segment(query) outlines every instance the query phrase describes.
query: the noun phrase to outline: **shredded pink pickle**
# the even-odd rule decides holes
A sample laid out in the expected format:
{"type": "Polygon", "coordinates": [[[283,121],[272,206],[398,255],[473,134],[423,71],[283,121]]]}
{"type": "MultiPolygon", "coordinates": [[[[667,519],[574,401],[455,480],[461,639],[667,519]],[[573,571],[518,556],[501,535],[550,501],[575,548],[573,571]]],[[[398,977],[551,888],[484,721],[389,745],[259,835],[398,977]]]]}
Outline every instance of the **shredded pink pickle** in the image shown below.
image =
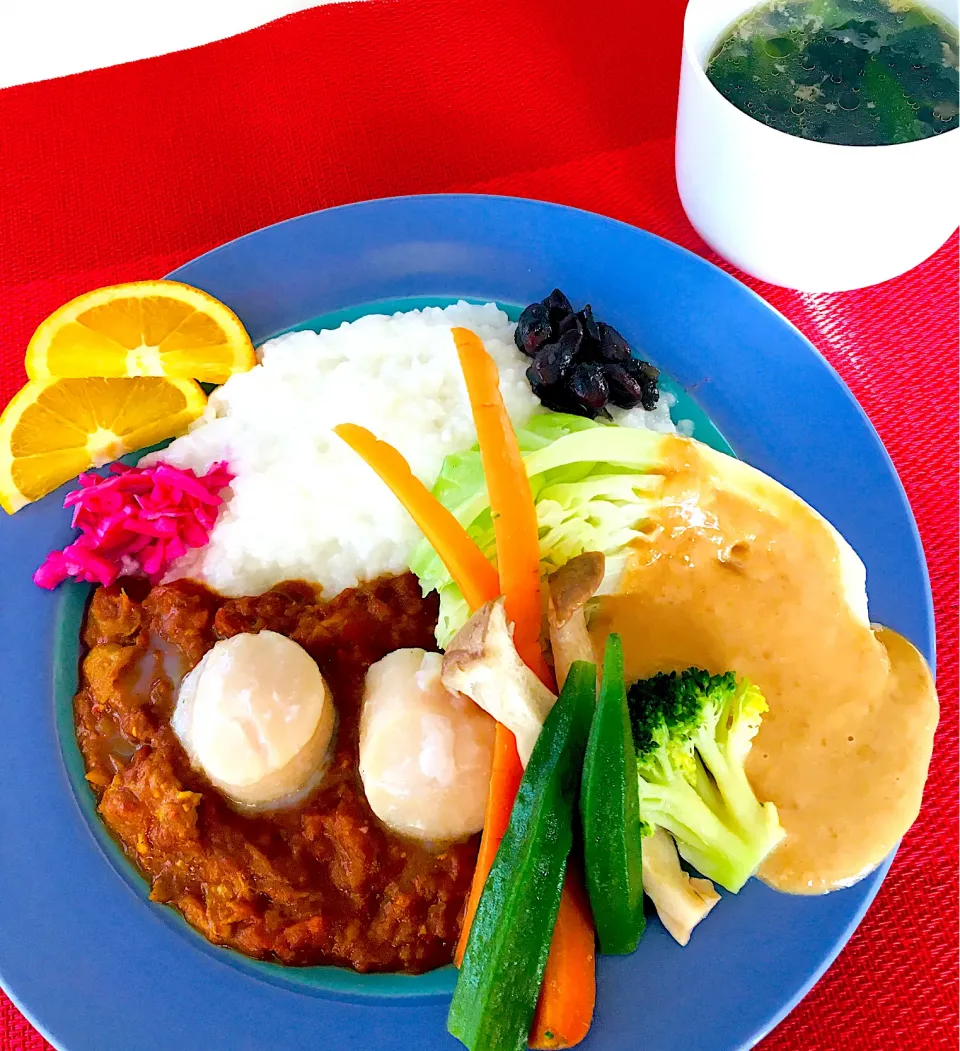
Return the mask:
{"type": "Polygon", "coordinates": [[[146,576],[153,584],[158,583],[171,563],[189,551],[206,545],[223,501],[219,494],[235,477],[225,462],[217,462],[203,476],[161,462],[148,467],[129,467],[119,463],[111,465],[109,475],[103,476],[90,472],[79,475],[80,488],[66,495],[64,507],[74,507],[72,525],[81,535],[61,551],[52,551],[32,579],[38,586],[51,590],[69,577],[90,583],[111,584],[121,576],[146,576]]]}

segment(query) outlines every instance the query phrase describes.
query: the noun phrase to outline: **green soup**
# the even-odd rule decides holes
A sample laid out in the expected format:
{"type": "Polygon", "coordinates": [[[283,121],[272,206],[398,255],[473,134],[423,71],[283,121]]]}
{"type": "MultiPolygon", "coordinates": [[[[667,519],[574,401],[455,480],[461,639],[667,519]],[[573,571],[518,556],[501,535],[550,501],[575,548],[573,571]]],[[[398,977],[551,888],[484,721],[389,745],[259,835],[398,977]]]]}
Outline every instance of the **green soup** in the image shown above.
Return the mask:
{"type": "Polygon", "coordinates": [[[727,99],[750,116],[788,134],[818,141],[848,145],[888,145],[930,137],[958,128],[958,30],[928,9],[895,0],[779,0],[757,7],[725,32],[705,67],[708,78],[727,99]]]}

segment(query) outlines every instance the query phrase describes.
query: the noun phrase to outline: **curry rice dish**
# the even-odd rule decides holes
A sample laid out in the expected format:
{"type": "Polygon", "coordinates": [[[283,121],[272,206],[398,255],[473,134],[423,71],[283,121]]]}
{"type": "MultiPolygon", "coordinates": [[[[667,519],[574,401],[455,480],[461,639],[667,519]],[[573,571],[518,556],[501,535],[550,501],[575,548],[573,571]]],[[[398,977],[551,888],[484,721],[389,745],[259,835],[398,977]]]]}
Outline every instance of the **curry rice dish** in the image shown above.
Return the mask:
{"type": "Polygon", "coordinates": [[[96,583],[85,619],[75,731],[102,819],[150,885],[152,900],[173,906],[209,941],[282,964],[418,973],[455,961],[460,968],[447,1028],[472,1050],[576,1045],[592,1019],[596,953],[633,953],[643,935],[645,898],[680,946],[721,901],[716,886],[735,894],[754,875],[785,894],[838,892],[877,867],[918,815],[939,710],[932,674],[909,641],[869,621],[864,564],[829,521],[772,478],[677,431],[657,374],[616,330],[557,291],[525,309],[516,327],[492,304],[363,319],[329,334],[293,333],[225,382],[186,436],[132,468],[85,476],[69,499],[81,538],[48,559],[34,580],[48,588],[70,575],[96,583]],[[329,396],[328,384],[363,374],[362,400],[329,396]],[[403,349],[413,389],[382,363],[403,349]],[[263,525],[284,519],[286,491],[296,512],[275,537],[263,525]],[[296,417],[284,445],[283,405],[296,417]],[[298,441],[310,434],[311,452],[298,460],[298,441]],[[257,405],[271,406],[257,431],[257,405]],[[416,404],[418,382],[433,393],[416,404]]]}

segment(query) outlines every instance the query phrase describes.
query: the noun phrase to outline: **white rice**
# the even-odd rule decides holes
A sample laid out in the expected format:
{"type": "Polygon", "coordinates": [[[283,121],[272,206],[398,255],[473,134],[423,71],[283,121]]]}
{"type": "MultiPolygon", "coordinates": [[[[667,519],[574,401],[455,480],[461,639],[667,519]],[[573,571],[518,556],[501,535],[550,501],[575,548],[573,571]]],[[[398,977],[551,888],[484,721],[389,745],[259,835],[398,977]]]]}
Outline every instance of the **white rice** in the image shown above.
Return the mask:
{"type": "MultiPolygon", "coordinates": [[[[320,584],[328,596],[384,573],[401,573],[421,533],[380,479],[330,429],[341,422],[359,423],[401,450],[419,479],[432,486],[447,454],[469,448],[477,439],[450,329],[461,325],[476,331],[499,366],[501,390],[512,421],[519,427],[541,409],[523,373],[530,362],[513,345],[514,324],[493,304],[478,306],[460,302],[452,306],[365,317],[334,330],[294,332],[266,342],[259,350],[260,365],[233,377],[211,395],[206,412],[188,434],[143,462],[161,460],[202,473],[218,460],[226,460],[236,476],[206,549],[190,553],[173,567],[167,579],[189,576],[228,596],[259,594],[285,579],[304,579],[320,584]]],[[[667,400],[651,413],[636,410],[621,415],[620,423],[671,430],[667,400]]]]}

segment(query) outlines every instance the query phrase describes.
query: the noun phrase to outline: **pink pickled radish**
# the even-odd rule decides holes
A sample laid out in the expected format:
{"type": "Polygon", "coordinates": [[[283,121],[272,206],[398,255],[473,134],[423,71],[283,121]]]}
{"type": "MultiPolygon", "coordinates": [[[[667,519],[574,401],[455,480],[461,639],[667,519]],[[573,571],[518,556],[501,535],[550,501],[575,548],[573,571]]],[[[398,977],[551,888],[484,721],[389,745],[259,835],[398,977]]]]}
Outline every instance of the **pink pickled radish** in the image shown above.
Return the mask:
{"type": "Polygon", "coordinates": [[[122,575],[142,575],[157,584],[171,563],[190,550],[207,544],[223,499],[220,494],[235,477],[225,462],[215,463],[203,476],[162,462],[148,467],[130,467],[118,463],[111,465],[108,476],[86,471],[78,477],[79,488],[66,495],[64,507],[73,509],[72,524],[81,534],[61,551],[52,551],[32,579],[40,588],[51,589],[71,577],[79,581],[109,585],[122,575]]]}

